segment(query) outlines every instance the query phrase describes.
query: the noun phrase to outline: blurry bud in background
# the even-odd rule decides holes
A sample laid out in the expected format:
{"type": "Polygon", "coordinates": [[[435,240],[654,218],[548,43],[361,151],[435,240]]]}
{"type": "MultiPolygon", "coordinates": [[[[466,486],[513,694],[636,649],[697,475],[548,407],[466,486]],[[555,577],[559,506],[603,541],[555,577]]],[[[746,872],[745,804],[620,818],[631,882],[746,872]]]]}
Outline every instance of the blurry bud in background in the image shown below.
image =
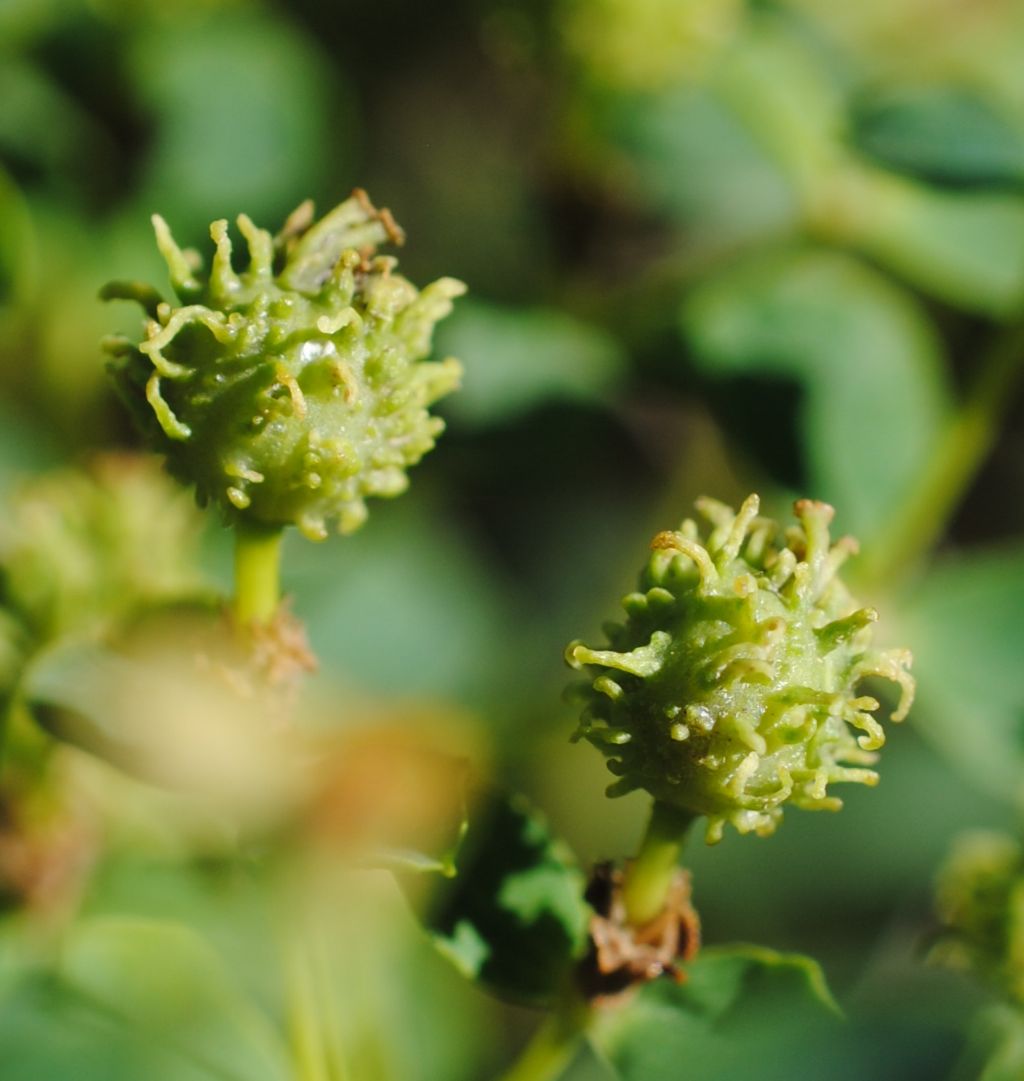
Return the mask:
{"type": "Polygon", "coordinates": [[[720,49],[733,37],[743,18],[745,6],[742,0],[569,0],[564,6],[562,24],[567,48],[589,82],[620,90],[654,91],[682,81],[700,80],[720,49]]]}
{"type": "Polygon", "coordinates": [[[155,458],[125,455],[97,457],[86,470],[68,469],[30,479],[13,495],[0,530],[0,555],[7,604],[38,640],[49,640],[66,633],[105,626],[147,605],[178,598],[201,596],[209,592],[196,566],[200,519],[186,492],[164,475],[155,458]]]}
{"type": "Polygon", "coordinates": [[[951,855],[940,873],[937,886],[937,908],[942,927],[940,941],[933,951],[933,958],[949,965],[972,971],[999,992],[1024,1005],[1024,851],[1019,841],[1005,834],[978,831],[962,835],[955,842],[951,855]]]}

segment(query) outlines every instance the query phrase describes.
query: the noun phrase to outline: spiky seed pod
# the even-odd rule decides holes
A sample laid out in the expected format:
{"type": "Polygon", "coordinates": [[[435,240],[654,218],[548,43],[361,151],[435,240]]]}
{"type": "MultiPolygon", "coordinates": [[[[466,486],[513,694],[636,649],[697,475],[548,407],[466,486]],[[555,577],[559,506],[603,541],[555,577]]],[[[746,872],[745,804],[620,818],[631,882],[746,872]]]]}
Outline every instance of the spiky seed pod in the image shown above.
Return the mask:
{"type": "Polygon", "coordinates": [[[172,473],[195,488],[200,503],[216,502],[231,520],[273,528],[295,523],[310,538],[323,539],[332,521],[346,534],[366,520],[366,497],[399,495],[407,485],[406,469],[431,449],[444,424],[427,408],[458,385],[462,369],[455,359],[427,363],[434,325],[451,310],[452,299],[465,291],[462,283],[443,277],[420,291],[395,271],[396,259],[373,254],[383,241],[401,242],[402,235],[387,211],[377,211],[360,191],[312,225],[312,204],[298,208],[276,239],[240,214],[237,224],[250,249],[247,268],[235,270],[226,220],[214,222],[210,230],[216,249],[209,275],[200,274],[197,255],[179,250],[163,218],[153,216],[158,246],[168,265],[178,305],[167,304],[150,286],[122,283],[107,285],[103,297],[137,299],[148,313],[144,340],[137,346],[123,337],[106,340],[115,382],[156,450],[165,454],[172,473]]]}
{"type": "Polygon", "coordinates": [[[707,841],[718,841],[727,822],[741,832],[773,833],[786,803],[809,809],[838,809],[842,803],[827,790],[831,782],[877,783],[877,774],[869,768],[885,736],[873,713],[880,703],[857,692],[862,680],[873,675],[897,682],[902,693],[893,720],[905,717],[914,692],[908,650],[880,651],[869,647],[876,611],[858,606],[837,575],[841,565],[857,547],[850,537],[830,544],[831,506],[804,499],[794,505],[799,524],[782,534],[775,522],[758,516],[759,498],[752,494],[738,511],[706,498],[696,504],[712,528],[703,543],[694,520],[686,520],[678,531],[658,534],[638,591],[624,597],[626,621],[605,626],[609,646],[596,650],[574,641],[565,652],[569,665],[589,675],[580,688],[585,705],[575,738],[586,738],[607,756],[609,769],[620,778],[607,792],[613,796],[644,788],[658,800],[708,819],[707,841]]]}
{"type": "Polygon", "coordinates": [[[943,931],[934,952],[934,958],[958,968],[971,969],[1001,992],[1024,1004],[1024,849],[1018,841],[1008,835],[978,831],[959,836],[938,880],[937,907],[943,931]]]}

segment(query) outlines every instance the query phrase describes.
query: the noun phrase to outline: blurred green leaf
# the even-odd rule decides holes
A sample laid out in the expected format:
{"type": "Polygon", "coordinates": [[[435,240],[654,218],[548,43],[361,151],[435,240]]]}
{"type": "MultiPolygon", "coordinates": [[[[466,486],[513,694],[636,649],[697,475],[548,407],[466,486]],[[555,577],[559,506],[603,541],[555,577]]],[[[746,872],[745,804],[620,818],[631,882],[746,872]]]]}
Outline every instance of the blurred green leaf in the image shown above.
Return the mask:
{"type": "Polygon", "coordinates": [[[313,545],[300,538],[286,540],[285,585],[308,629],[311,643],[323,671],[367,689],[396,694],[442,695],[462,701],[487,699],[498,667],[507,658],[508,608],[501,582],[483,560],[474,543],[436,501],[430,503],[413,477],[413,491],[399,502],[378,505],[366,526],[354,535],[313,545]]]}
{"type": "Polygon", "coordinates": [[[133,55],[134,74],[144,106],[154,115],[154,139],[138,199],[147,212],[157,208],[174,225],[202,228],[216,214],[232,217],[242,209],[259,224],[276,228],[275,218],[318,189],[338,147],[345,145],[346,133],[332,114],[339,81],[313,43],[301,35],[290,21],[243,9],[200,20],[181,20],[160,26],[140,38],[133,55]]]}
{"type": "Polygon", "coordinates": [[[704,950],[686,970],[686,981],[680,984],[664,979],[643,986],[634,1000],[600,1020],[592,1037],[614,1066],[621,1081],[674,1081],[683,1076],[689,1081],[780,1081],[795,1077],[828,1076],[806,1071],[807,1063],[815,1061],[814,1051],[837,1029],[838,1013],[818,964],[808,958],[748,945],[704,950]]]}
{"type": "Polygon", "coordinates": [[[103,917],[81,921],[67,934],[60,962],[61,978],[92,1004],[199,1065],[218,1078],[242,1081],[288,1081],[291,1077],[286,1050],[267,1018],[245,999],[216,954],[199,936],[183,925],[124,917],[103,917]]]}
{"type": "Polygon", "coordinates": [[[148,1081],[224,1081],[223,1076],[210,1073],[174,1053],[157,1047],[143,1034],[97,1011],[67,988],[45,979],[24,980],[4,1001],[0,1016],[0,1052],[5,1076],[14,1081],[148,1081]]]}
{"type": "Polygon", "coordinates": [[[629,165],[623,179],[660,210],[674,218],[695,239],[714,244],[749,242],[791,227],[799,216],[796,193],[785,174],[731,108],[707,91],[678,87],[657,95],[618,95],[594,109],[598,129],[629,165]]]}
{"type": "Polygon", "coordinates": [[[819,225],[828,236],[859,248],[919,288],[959,308],[1004,318],[1018,310],[1024,302],[1024,199],[1010,194],[940,191],[880,170],[854,169],[836,175],[833,209],[819,225]]]}
{"type": "Polygon", "coordinates": [[[793,33],[792,24],[769,14],[761,17],[721,64],[713,83],[716,93],[743,122],[759,146],[779,165],[803,198],[810,194],[833,167],[839,152],[838,137],[843,119],[841,86],[834,76],[834,67],[812,47],[812,39],[793,33]]]}
{"type": "Polygon", "coordinates": [[[851,120],[851,139],[856,147],[883,166],[930,181],[958,185],[985,185],[1018,184],[1024,176],[1024,129],[1015,119],[969,88],[953,86],[919,86],[880,93],[856,104],[851,120]]]}
{"type": "Polygon", "coordinates": [[[992,1001],[975,1015],[969,1026],[967,1045],[952,1075],[952,1081],[1018,1081],[1024,1074],[1024,1020],[1017,1008],[1004,1001],[992,1001]]]}
{"type": "Polygon", "coordinates": [[[74,173],[75,157],[102,147],[107,150],[105,133],[76,101],[49,78],[42,69],[24,61],[10,59],[0,65],[0,100],[5,103],[0,115],[0,152],[54,174],[55,178],[64,182],[74,173]]]}
{"type": "Polygon", "coordinates": [[[843,254],[805,249],[747,261],[698,287],[684,303],[681,323],[698,365],[715,375],[766,374],[796,379],[805,389],[802,424],[813,495],[836,503],[841,528],[867,538],[877,530],[897,502],[908,493],[936,443],[949,406],[940,347],[930,326],[911,298],[871,269],[843,254]]]}
{"type": "Polygon", "coordinates": [[[902,606],[892,613],[898,625],[895,633],[913,649],[918,690],[913,716],[920,730],[940,745],[955,766],[964,769],[985,791],[1018,801],[1024,798],[1024,664],[1024,548],[1004,551],[976,552],[941,562],[903,598],[902,606]]]}
{"type": "Polygon", "coordinates": [[[500,997],[539,1006],[557,997],[584,947],[590,910],[583,899],[584,879],[569,850],[549,833],[547,823],[523,797],[489,793],[472,806],[467,836],[456,860],[456,877],[432,898],[424,921],[437,947],[468,978],[478,980],[500,997]]]}
{"type": "Polygon", "coordinates": [[[437,351],[458,356],[467,368],[463,388],[446,409],[459,420],[471,424],[484,425],[509,420],[551,400],[600,401],[616,386],[626,363],[619,344],[601,330],[554,309],[507,309],[473,300],[459,303],[453,316],[439,328],[437,351]]]}

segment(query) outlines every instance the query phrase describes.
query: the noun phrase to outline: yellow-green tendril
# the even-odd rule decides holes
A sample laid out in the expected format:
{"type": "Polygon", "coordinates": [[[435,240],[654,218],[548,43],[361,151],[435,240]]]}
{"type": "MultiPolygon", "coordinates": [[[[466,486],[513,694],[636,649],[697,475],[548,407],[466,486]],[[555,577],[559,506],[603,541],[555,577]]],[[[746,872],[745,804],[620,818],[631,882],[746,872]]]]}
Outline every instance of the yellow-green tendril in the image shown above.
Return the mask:
{"type": "Polygon", "coordinates": [[[914,687],[908,650],[878,650],[870,646],[875,610],[859,607],[841,581],[837,571],[857,547],[850,537],[830,542],[831,506],[804,499],[794,505],[798,524],[784,532],[773,521],[760,517],[758,496],[750,496],[738,512],[711,499],[699,500],[698,509],[711,526],[705,540],[692,519],[656,537],[638,589],[624,598],[625,622],[607,625],[608,646],[597,650],[575,641],[565,653],[569,664],[589,677],[579,688],[585,705],[575,738],[586,738],[607,756],[609,769],[620,779],[609,788],[609,796],[645,788],[659,803],[708,819],[707,840],[718,841],[727,822],[741,832],[772,833],[786,803],[809,809],[838,809],[842,803],[828,789],[835,782],[877,783],[877,774],[869,768],[886,737],[873,714],[880,704],[857,690],[864,679],[877,676],[897,683],[902,694],[892,720],[902,720],[911,705],[914,687]]]}

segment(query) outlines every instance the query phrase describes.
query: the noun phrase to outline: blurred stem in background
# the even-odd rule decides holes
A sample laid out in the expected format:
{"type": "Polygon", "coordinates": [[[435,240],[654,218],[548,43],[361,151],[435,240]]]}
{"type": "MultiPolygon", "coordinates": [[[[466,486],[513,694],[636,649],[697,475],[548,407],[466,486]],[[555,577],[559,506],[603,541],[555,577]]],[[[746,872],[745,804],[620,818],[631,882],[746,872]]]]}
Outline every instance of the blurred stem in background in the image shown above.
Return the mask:
{"type": "Polygon", "coordinates": [[[292,1048],[295,1081],[351,1081],[345,1063],[337,1023],[338,1007],[331,989],[330,974],[323,970],[324,962],[308,932],[301,924],[287,931],[283,949],[290,1043],[292,1048]]]}
{"type": "Polygon", "coordinates": [[[1024,371],[1024,322],[1016,321],[997,334],[983,358],[978,372],[959,410],[953,417],[921,480],[882,533],[872,544],[859,569],[862,579],[871,585],[891,581],[908,569],[936,545],[972,482],[996,443],[1004,417],[1013,400],[1013,394],[1024,371]]]}
{"type": "Polygon", "coordinates": [[[585,1001],[572,992],[556,1011],[543,1021],[522,1055],[509,1071],[502,1076],[500,1081],[554,1081],[563,1075],[577,1053],[590,1017],[590,1010],[585,1001]]]}

